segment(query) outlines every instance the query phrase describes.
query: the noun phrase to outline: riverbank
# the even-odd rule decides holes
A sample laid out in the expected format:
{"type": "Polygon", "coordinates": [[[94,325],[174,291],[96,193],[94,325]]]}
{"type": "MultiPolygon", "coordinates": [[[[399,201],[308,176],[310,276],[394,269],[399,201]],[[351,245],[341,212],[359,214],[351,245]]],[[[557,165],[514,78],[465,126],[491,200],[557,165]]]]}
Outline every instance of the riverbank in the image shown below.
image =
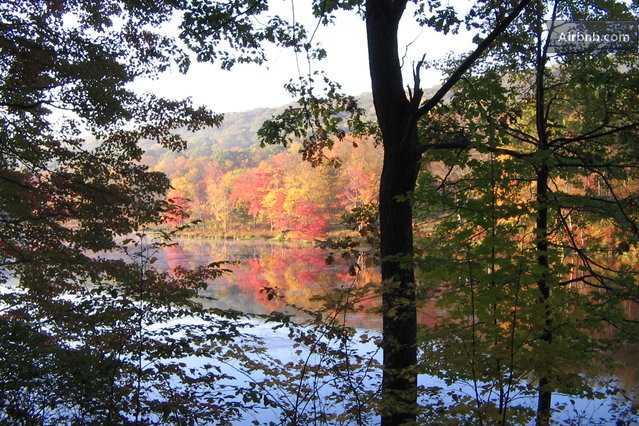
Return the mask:
{"type": "Polygon", "coordinates": [[[341,228],[337,228],[329,230],[318,238],[311,240],[299,238],[296,234],[289,232],[282,232],[258,227],[242,228],[236,228],[225,231],[222,231],[212,226],[204,224],[196,224],[175,233],[175,236],[182,238],[197,238],[223,240],[242,241],[263,241],[288,242],[303,245],[315,244],[327,238],[355,237],[357,233],[347,229],[341,228]]]}

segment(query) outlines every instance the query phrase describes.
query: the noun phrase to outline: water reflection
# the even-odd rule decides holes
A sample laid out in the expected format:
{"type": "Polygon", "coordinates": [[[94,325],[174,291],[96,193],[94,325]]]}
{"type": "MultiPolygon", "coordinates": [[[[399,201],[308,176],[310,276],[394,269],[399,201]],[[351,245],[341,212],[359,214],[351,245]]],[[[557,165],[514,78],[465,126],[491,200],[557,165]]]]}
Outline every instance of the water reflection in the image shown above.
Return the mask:
{"type": "MultiPolygon", "coordinates": [[[[339,287],[362,286],[368,282],[380,282],[380,272],[375,268],[364,269],[356,279],[348,275],[348,265],[344,259],[328,266],[325,261],[327,253],[320,248],[262,241],[234,241],[199,239],[181,239],[178,246],[165,248],[158,256],[158,266],[172,270],[178,266],[193,267],[223,260],[240,262],[229,267],[233,272],[211,282],[204,294],[216,299],[210,304],[215,307],[233,309],[244,312],[263,314],[284,308],[286,304],[279,300],[270,300],[259,290],[265,287],[277,288],[287,302],[308,309],[318,308],[318,303],[311,300],[313,296],[327,294],[339,287]]],[[[360,303],[366,310],[348,316],[348,324],[360,328],[381,330],[381,316],[370,311],[379,306],[379,299],[370,298],[360,303]]],[[[418,319],[420,323],[433,327],[445,313],[436,307],[433,300],[418,308],[418,319]]],[[[634,389],[637,382],[637,369],[633,367],[616,370],[614,375],[620,386],[628,391],[634,389]]],[[[623,353],[614,354],[615,359],[636,360],[636,349],[628,349],[623,353]]],[[[626,309],[632,311],[633,318],[639,317],[636,312],[637,304],[627,303],[626,309]]],[[[585,411],[588,401],[578,401],[579,407],[585,411]]],[[[638,393],[629,392],[629,396],[637,403],[638,393]]],[[[603,402],[598,410],[607,411],[607,405],[603,402]]],[[[557,395],[559,401],[563,398],[557,395]]]]}
{"type": "MultiPolygon", "coordinates": [[[[210,305],[221,308],[261,314],[283,309],[286,303],[298,306],[305,309],[316,309],[320,305],[311,298],[329,294],[335,289],[363,285],[370,282],[378,282],[381,276],[376,268],[364,268],[357,278],[348,275],[348,264],[342,259],[331,265],[326,264],[327,251],[311,246],[290,245],[263,241],[245,241],[194,239],[179,239],[179,245],[165,248],[159,253],[157,265],[170,271],[179,266],[193,267],[225,260],[239,262],[228,267],[233,272],[216,279],[202,294],[216,299],[210,305]],[[266,293],[259,291],[265,287],[276,288],[285,301],[277,299],[268,300],[266,293]]],[[[381,316],[370,312],[348,315],[348,322],[351,326],[373,329],[381,329],[381,316]]],[[[375,298],[368,298],[359,304],[367,311],[376,308],[380,302],[375,298]]]]}

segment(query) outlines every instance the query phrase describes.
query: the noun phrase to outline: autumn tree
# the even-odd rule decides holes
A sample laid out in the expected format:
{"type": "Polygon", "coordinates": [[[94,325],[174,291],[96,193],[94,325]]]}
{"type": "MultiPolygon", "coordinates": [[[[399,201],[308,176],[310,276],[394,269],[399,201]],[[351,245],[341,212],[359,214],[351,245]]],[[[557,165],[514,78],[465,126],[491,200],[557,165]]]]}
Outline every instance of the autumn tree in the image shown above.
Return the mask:
{"type": "Polygon", "coordinates": [[[233,182],[237,179],[238,173],[234,172],[227,172],[217,182],[213,181],[209,181],[206,187],[207,203],[206,209],[219,224],[221,229],[224,233],[228,232],[230,223],[232,219],[232,212],[236,209],[231,197],[233,189],[233,182]]]}
{"type": "Polygon", "coordinates": [[[357,147],[353,147],[352,144],[340,144],[334,148],[335,154],[338,158],[342,159],[342,163],[339,169],[339,192],[336,196],[339,206],[348,211],[361,206],[377,203],[377,197],[383,152],[373,138],[357,140],[357,147]]]}
{"type": "Polygon", "coordinates": [[[230,196],[233,201],[245,203],[248,214],[256,219],[258,218],[263,207],[262,203],[265,194],[267,193],[270,182],[272,176],[270,171],[261,169],[261,164],[257,167],[246,170],[236,179],[234,189],[230,196]]]}
{"type": "MultiPolygon", "coordinates": [[[[455,148],[459,143],[456,132],[436,140],[423,140],[418,133],[418,122],[427,122],[434,107],[440,104],[449,91],[527,6],[529,0],[517,2],[478,2],[468,16],[468,25],[479,30],[476,49],[455,66],[442,86],[430,99],[424,100],[419,76],[424,62],[415,63],[413,87],[405,90],[397,32],[409,1],[382,1],[370,0],[365,2],[313,2],[313,11],[322,24],[329,25],[334,19],[332,13],[341,10],[357,10],[366,22],[370,73],[378,128],[384,150],[384,156],[379,191],[380,245],[382,260],[383,334],[384,364],[382,424],[400,424],[414,421],[417,414],[417,328],[415,280],[413,262],[413,220],[410,196],[415,188],[423,153],[433,148],[455,148]],[[496,13],[487,12],[494,7],[496,13]]],[[[375,131],[363,121],[363,111],[358,109],[353,98],[339,94],[339,85],[315,73],[295,84],[291,83],[288,88],[299,97],[299,105],[290,107],[275,119],[267,122],[260,132],[263,142],[289,144],[296,138],[303,140],[302,156],[315,164],[325,161],[336,162],[324,150],[345,137],[344,126],[357,135],[375,131]],[[323,78],[324,89],[317,87],[323,78]]],[[[417,2],[415,17],[419,24],[447,32],[461,22],[454,9],[440,4],[417,2]]],[[[307,51],[308,60],[324,56],[323,51],[308,43],[299,43],[298,49],[307,51]]],[[[306,34],[301,30],[296,33],[300,39],[306,34]]]]}
{"type": "Polygon", "coordinates": [[[213,163],[198,150],[170,159],[167,155],[152,168],[167,174],[172,182],[166,198],[180,207],[189,215],[180,221],[201,220],[190,232],[222,232],[226,234],[244,235],[251,232],[273,234],[284,231],[285,238],[311,240],[324,237],[328,228],[337,229],[342,213],[367,204],[375,204],[381,164],[381,148],[373,140],[351,138],[358,148],[350,144],[339,144],[329,154],[340,159],[341,164],[338,168],[327,164],[314,167],[296,155],[301,145],[294,142],[287,151],[268,154],[258,146],[239,154],[240,161],[230,161],[217,154],[213,163]]]}
{"type": "Polygon", "coordinates": [[[630,8],[621,3],[592,11],[570,1],[537,2],[527,19],[514,25],[507,34],[511,42],[492,50],[489,65],[476,68],[458,85],[449,104],[436,108],[434,121],[441,130],[462,129],[469,145],[456,153],[429,153],[444,164],[443,172],[423,177],[430,218],[438,218],[440,231],[426,247],[424,271],[431,290],[452,313],[434,334],[429,357],[436,363],[428,370],[453,381],[453,376],[474,383],[475,396],[466,401],[472,418],[505,424],[535,416],[537,425],[549,424],[552,413],[552,393],[593,396],[597,395],[587,378],[608,362],[612,348],[636,341],[636,323],[624,305],[636,303],[636,273],[618,257],[637,249],[636,193],[632,189],[637,178],[637,151],[634,142],[639,124],[636,84],[636,45],[624,51],[620,46],[574,46],[571,51],[555,54],[549,49],[553,40],[544,22],[582,19],[616,21],[637,19],[630,8]],[[513,395],[535,395],[537,405],[531,410],[513,403],[513,395]],[[449,350],[464,360],[454,359],[449,350]]]}
{"type": "Polygon", "coordinates": [[[143,423],[226,422],[237,418],[244,404],[210,383],[221,375],[211,371],[199,371],[199,385],[181,369],[178,359],[191,355],[197,347],[212,358],[214,354],[191,338],[198,336],[209,345],[237,335],[234,323],[204,310],[193,299],[201,287],[221,272],[220,264],[191,271],[177,267],[171,274],[154,270],[155,252],[170,242],[152,243],[143,233],[145,227],[159,225],[174,208],[163,199],[169,186],[167,177],[141,164],[140,140],[154,141],[171,150],[183,149],[185,141],[175,133],[178,128],[190,130],[219,124],[221,117],[206,110],[194,108],[189,101],[173,101],[131,91],[130,84],[136,77],[152,77],[174,65],[185,71],[189,60],[173,40],[162,35],[156,26],[172,18],[172,6],[165,2],[96,1],[4,1],[0,10],[0,119],[1,123],[0,174],[0,330],[0,422],[31,424],[54,423],[139,424],[143,423]],[[199,317],[201,323],[180,328],[189,338],[182,340],[166,321],[199,317]],[[206,393],[202,399],[191,398],[206,393]]]}

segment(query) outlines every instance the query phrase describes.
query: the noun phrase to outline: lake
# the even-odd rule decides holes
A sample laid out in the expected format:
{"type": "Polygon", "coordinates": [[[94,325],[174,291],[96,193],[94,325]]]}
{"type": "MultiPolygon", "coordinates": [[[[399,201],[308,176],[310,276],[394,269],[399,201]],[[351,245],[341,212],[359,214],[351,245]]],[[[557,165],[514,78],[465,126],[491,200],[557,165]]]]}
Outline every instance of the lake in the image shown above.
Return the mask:
{"type": "MultiPolygon", "coordinates": [[[[369,281],[378,281],[380,276],[379,271],[373,268],[363,271],[357,279],[348,274],[348,262],[339,259],[334,265],[326,265],[327,252],[320,248],[263,241],[243,241],[200,239],[180,239],[178,246],[165,248],[159,254],[156,266],[170,270],[178,266],[189,267],[204,265],[214,261],[236,261],[240,263],[228,265],[232,273],[226,274],[212,282],[203,294],[217,299],[212,303],[215,307],[259,314],[265,314],[284,308],[285,303],[281,300],[268,300],[267,295],[259,290],[264,287],[277,288],[279,294],[283,296],[286,303],[309,309],[317,308],[319,303],[309,300],[314,296],[326,295],[336,288],[362,284],[369,281]]],[[[379,315],[363,313],[349,316],[349,325],[371,329],[381,329],[381,319],[379,315]]],[[[365,307],[372,308],[378,304],[378,300],[368,300],[365,307]]]]}
{"type": "MultiPolygon", "coordinates": [[[[229,266],[232,272],[213,281],[203,293],[217,300],[210,302],[214,307],[227,308],[250,313],[265,314],[284,308],[285,304],[280,299],[269,300],[261,288],[266,287],[276,288],[288,303],[307,309],[318,308],[317,302],[311,300],[313,296],[329,294],[335,288],[363,285],[367,282],[378,282],[380,278],[379,271],[374,268],[365,269],[356,279],[348,274],[348,260],[339,259],[335,264],[327,265],[325,259],[328,253],[320,248],[262,241],[243,241],[200,239],[178,239],[178,246],[164,248],[159,254],[156,265],[162,269],[171,270],[179,266],[183,267],[205,265],[211,262],[227,260],[240,262],[229,266]]],[[[578,420],[575,424],[593,424],[595,417],[606,416],[610,403],[619,402],[613,398],[603,401],[590,401],[556,395],[553,402],[566,404],[568,408],[563,415],[578,420]]],[[[348,324],[362,331],[379,334],[381,329],[381,315],[370,313],[349,314],[346,320],[348,324]]],[[[615,371],[615,379],[623,389],[630,391],[635,405],[639,403],[636,390],[637,382],[637,371],[634,367],[615,371]]],[[[267,326],[260,333],[269,342],[275,356],[287,357],[287,337],[279,333],[270,333],[267,326]]],[[[435,307],[433,302],[419,309],[419,322],[431,326],[437,323],[437,318],[445,313],[435,307]]],[[[420,383],[428,386],[443,385],[440,381],[422,374],[420,383]]],[[[620,358],[636,360],[634,350],[628,349],[615,355],[620,358]]],[[[380,302],[373,298],[363,302],[364,308],[375,308],[380,302]]],[[[370,346],[364,349],[370,351],[370,346]]]]}

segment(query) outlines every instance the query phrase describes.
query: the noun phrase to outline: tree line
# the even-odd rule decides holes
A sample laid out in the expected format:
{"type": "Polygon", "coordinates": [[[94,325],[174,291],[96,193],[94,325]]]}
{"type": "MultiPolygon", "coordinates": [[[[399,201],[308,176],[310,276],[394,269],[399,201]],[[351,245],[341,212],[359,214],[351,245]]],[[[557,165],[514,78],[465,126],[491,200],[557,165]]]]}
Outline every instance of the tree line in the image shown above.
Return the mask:
{"type": "Polygon", "coordinates": [[[327,232],[338,230],[343,213],[362,206],[376,203],[376,192],[381,164],[381,151],[373,140],[357,140],[357,149],[351,144],[339,144],[331,155],[341,158],[339,167],[331,166],[314,167],[301,159],[298,153],[301,144],[294,144],[287,150],[267,154],[265,150],[258,148],[223,151],[206,156],[182,156],[168,155],[161,159],[155,158],[153,169],[166,174],[171,180],[171,187],[166,197],[180,206],[188,216],[173,219],[173,224],[198,221],[202,223],[190,228],[189,233],[204,234],[231,237],[277,237],[289,240],[310,240],[326,238],[327,232]]]}

